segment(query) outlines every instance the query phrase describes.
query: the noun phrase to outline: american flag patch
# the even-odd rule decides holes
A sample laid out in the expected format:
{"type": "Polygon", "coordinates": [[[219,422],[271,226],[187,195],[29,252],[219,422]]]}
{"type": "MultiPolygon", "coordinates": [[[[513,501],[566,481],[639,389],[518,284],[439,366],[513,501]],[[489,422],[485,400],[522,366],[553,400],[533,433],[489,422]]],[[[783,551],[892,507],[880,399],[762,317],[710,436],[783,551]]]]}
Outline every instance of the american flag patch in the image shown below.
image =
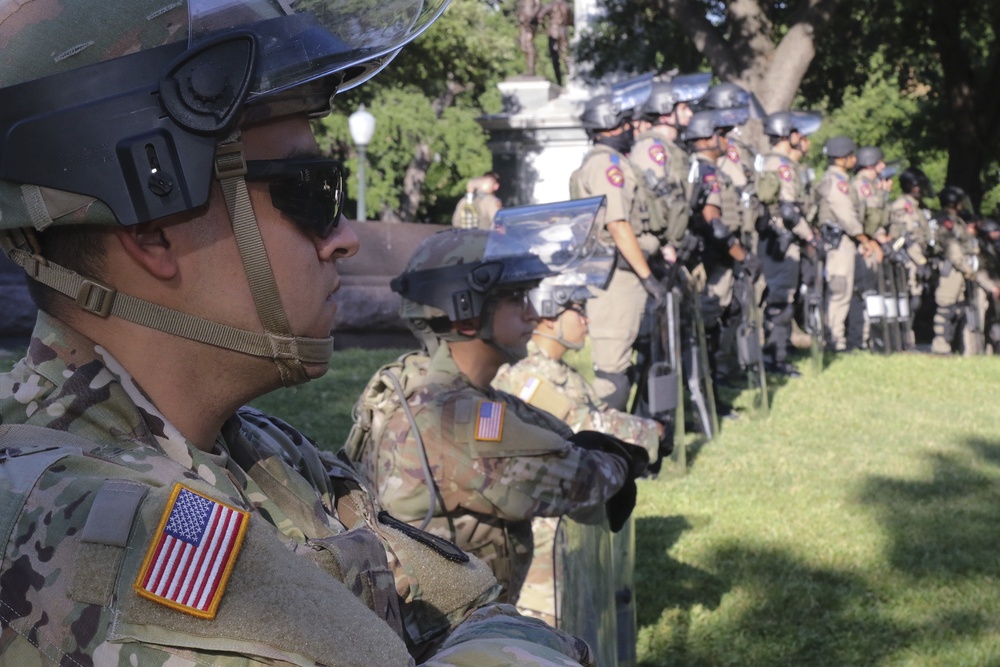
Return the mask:
{"type": "Polygon", "coordinates": [[[214,618],[243,540],[249,521],[249,513],[230,507],[178,484],[174,488],[134,586],[139,595],[185,613],[204,618],[214,618]]]}
{"type": "Polygon", "coordinates": [[[476,439],[483,441],[500,441],[502,438],[503,422],[505,406],[503,403],[488,401],[481,401],[479,407],[476,425],[476,439]]]}
{"type": "Polygon", "coordinates": [[[534,395],[540,385],[540,380],[535,377],[530,377],[526,382],[518,394],[518,398],[525,402],[529,402],[534,395]]]}

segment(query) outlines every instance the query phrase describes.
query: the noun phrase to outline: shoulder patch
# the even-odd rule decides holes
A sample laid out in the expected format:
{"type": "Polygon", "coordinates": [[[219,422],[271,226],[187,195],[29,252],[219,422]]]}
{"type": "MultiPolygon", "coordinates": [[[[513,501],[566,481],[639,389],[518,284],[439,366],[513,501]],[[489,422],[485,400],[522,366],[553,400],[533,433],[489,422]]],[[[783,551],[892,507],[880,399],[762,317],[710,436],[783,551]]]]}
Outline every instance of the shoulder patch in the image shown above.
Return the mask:
{"type": "Polygon", "coordinates": [[[659,165],[665,164],[666,158],[666,152],[663,144],[658,141],[654,141],[648,149],[648,155],[653,162],[659,165]]]}
{"type": "Polygon", "coordinates": [[[609,183],[613,186],[619,188],[623,187],[625,179],[624,175],[620,167],[614,164],[606,170],[606,176],[609,183]]]}
{"type": "Polygon", "coordinates": [[[904,201],[903,207],[904,211],[908,214],[912,214],[913,212],[913,208],[911,204],[907,201],[904,201]]]}
{"type": "Polygon", "coordinates": [[[730,145],[727,151],[727,158],[731,161],[738,164],[741,160],[740,150],[737,147],[730,145]]]}
{"type": "Polygon", "coordinates": [[[703,182],[710,185],[710,191],[713,193],[717,193],[721,191],[721,187],[713,168],[713,171],[706,171],[703,176],[703,182]]]}
{"type": "Polygon", "coordinates": [[[501,442],[505,411],[506,406],[501,402],[485,401],[480,401],[476,421],[475,438],[480,441],[501,442]]]}
{"type": "Polygon", "coordinates": [[[871,187],[865,182],[860,183],[860,194],[864,197],[870,197],[872,193],[871,187]]]}
{"type": "Polygon", "coordinates": [[[791,168],[783,163],[782,165],[778,167],[778,173],[781,179],[788,182],[791,182],[793,178],[793,174],[791,168]]]}
{"type": "Polygon", "coordinates": [[[837,184],[838,189],[844,194],[849,194],[849,186],[846,180],[839,180],[837,184]]]}
{"type": "Polygon", "coordinates": [[[518,398],[527,403],[530,403],[532,398],[540,385],[540,380],[536,377],[530,377],[518,393],[518,398]]]}
{"type": "Polygon", "coordinates": [[[214,619],[249,524],[250,513],[229,506],[202,495],[181,484],[176,483],[133,587],[140,596],[182,612],[206,619],[214,619]]]}

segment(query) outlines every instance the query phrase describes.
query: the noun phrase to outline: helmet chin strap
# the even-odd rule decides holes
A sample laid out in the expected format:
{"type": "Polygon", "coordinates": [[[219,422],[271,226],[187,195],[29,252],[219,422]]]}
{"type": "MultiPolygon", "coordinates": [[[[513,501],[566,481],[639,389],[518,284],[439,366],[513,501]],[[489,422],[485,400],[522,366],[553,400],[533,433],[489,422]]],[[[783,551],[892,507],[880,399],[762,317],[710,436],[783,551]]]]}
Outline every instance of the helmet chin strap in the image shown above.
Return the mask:
{"type": "Polygon", "coordinates": [[[333,351],[333,337],[314,339],[292,335],[264,249],[243,176],[246,172],[241,144],[229,143],[219,149],[216,160],[216,174],[222,186],[241,257],[264,333],[244,330],[164,307],[133,296],[50,262],[41,256],[32,232],[16,229],[0,234],[0,248],[32,278],[74,300],[84,310],[100,317],[114,316],[133,323],[187,339],[254,356],[271,359],[278,369],[283,385],[290,386],[309,381],[302,363],[327,364],[333,351]]]}
{"type": "Polygon", "coordinates": [[[579,351],[585,346],[585,340],[578,343],[572,343],[564,338],[562,315],[567,311],[563,310],[557,318],[557,331],[555,335],[550,334],[536,330],[533,335],[535,335],[555,341],[570,350],[579,351]]]}
{"type": "Polygon", "coordinates": [[[484,305],[481,315],[481,325],[475,337],[481,339],[491,347],[499,351],[507,363],[513,364],[526,358],[528,354],[527,345],[516,347],[505,346],[500,344],[495,341],[493,333],[493,320],[496,303],[488,299],[484,305]]]}

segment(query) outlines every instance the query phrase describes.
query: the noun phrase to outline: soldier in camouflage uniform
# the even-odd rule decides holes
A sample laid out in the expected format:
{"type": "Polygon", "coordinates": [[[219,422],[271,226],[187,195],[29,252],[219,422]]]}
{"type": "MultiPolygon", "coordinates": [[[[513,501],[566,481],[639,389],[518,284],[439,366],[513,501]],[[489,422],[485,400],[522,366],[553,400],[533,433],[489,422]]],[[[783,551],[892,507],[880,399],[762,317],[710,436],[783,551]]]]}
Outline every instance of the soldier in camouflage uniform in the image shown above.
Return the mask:
{"type": "Polygon", "coordinates": [[[510,665],[513,646],[533,665],[593,664],[587,645],[491,602],[498,587],[485,565],[453,546],[395,520],[378,506],[346,460],[323,453],[289,425],[240,405],[266,392],[321,376],[328,369],[338,261],[357,252],[357,236],[341,219],[340,166],[319,156],[308,117],[329,111],[330,95],[380,66],[376,54],[392,54],[431,23],[441,8],[417,2],[402,20],[357,8],[344,15],[333,4],[310,3],[308,16],[258,3],[253,19],[236,3],[70,3],[53,12],[50,3],[0,2],[3,179],[0,183],[0,246],[25,271],[40,313],[26,358],[0,377],[0,554],[0,666],[97,664],[102,666],[395,665],[510,665]],[[309,60],[295,63],[293,47],[275,55],[259,46],[277,37],[286,45],[308,47],[309,60]],[[366,26],[371,40],[352,50],[340,28],[366,26]],[[220,24],[241,30],[213,34],[220,24]]]}
{"type": "Polygon", "coordinates": [[[820,127],[819,115],[781,111],[767,116],[763,123],[763,130],[770,140],[771,150],[764,155],[758,189],[761,201],[769,207],[770,214],[767,226],[760,233],[759,254],[768,290],[764,312],[765,352],[768,372],[797,378],[801,374],[787,361],[794,316],[794,301],[800,282],[800,264],[803,247],[816,247],[818,240],[807,218],[811,202],[807,202],[803,169],[799,162],[803,139],[820,127]]]}
{"type": "MultiPolygon", "coordinates": [[[[892,202],[889,208],[889,226],[887,232],[890,242],[903,238],[906,259],[907,287],[909,293],[910,305],[909,309],[911,320],[915,318],[920,308],[924,290],[932,275],[931,265],[928,259],[931,234],[929,226],[930,211],[924,207],[923,200],[924,196],[933,196],[929,180],[921,170],[915,167],[908,167],[899,174],[899,183],[902,194],[892,202]]],[[[907,333],[909,340],[905,342],[911,349],[916,343],[912,326],[907,333]]]]}
{"type": "Polygon", "coordinates": [[[599,518],[606,503],[609,515],[623,522],[632,508],[627,502],[623,515],[615,514],[635,491],[634,479],[649,458],[643,450],[591,431],[578,437],[561,420],[506,393],[491,389],[490,384],[500,366],[524,357],[538,317],[526,293],[550,272],[535,254],[493,255],[514,232],[508,225],[503,233],[453,229],[436,233],[424,241],[391,287],[403,297],[403,317],[417,322],[415,328],[434,333],[439,344],[429,357],[422,353],[409,354],[375,374],[355,407],[356,422],[345,449],[375,490],[382,505],[403,520],[452,541],[487,562],[503,587],[500,600],[515,604],[533,554],[531,518],[583,512],[599,518]]]}
{"type": "Polygon", "coordinates": [[[600,396],[614,408],[624,411],[631,388],[629,374],[632,364],[632,352],[648,297],[660,306],[666,298],[665,289],[653,275],[649,264],[652,257],[660,252],[660,241],[649,229],[647,190],[642,187],[627,157],[633,139],[632,110],[625,108],[608,93],[589,100],[580,118],[593,144],[593,148],[584,158],[582,165],[570,177],[570,194],[575,199],[605,195],[608,205],[604,236],[615,244],[619,259],[609,284],[590,304],[594,324],[590,332],[596,377],[594,386],[600,396]]]}
{"type": "MultiPolygon", "coordinates": [[[[583,349],[587,332],[586,302],[593,294],[573,276],[560,276],[543,279],[540,286],[529,293],[530,300],[541,318],[528,345],[528,356],[516,363],[503,365],[492,382],[494,388],[514,395],[527,403],[560,418],[574,431],[593,430],[610,434],[647,450],[651,462],[659,455],[663,426],[655,421],[615,410],[602,401],[583,376],[562,360],[566,351],[583,349]]],[[[558,519],[540,516],[532,521],[535,551],[518,604],[519,610],[555,624],[552,540],[558,519]]]]}
{"type": "Polygon", "coordinates": [[[828,347],[834,351],[844,351],[848,349],[846,330],[847,317],[854,288],[855,262],[859,247],[863,256],[873,254],[879,262],[882,256],[880,246],[865,233],[862,223],[858,216],[858,207],[850,186],[849,170],[855,165],[857,147],[853,140],[843,135],[838,135],[827,140],[822,150],[828,161],[828,167],[816,188],[818,219],[826,250],[827,307],[828,347]]]}
{"type": "MultiPolygon", "coordinates": [[[[884,155],[879,147],[865,146],[857,149],[856,156],[855,174],[851,182],[854,197],[857,202],[858,214],[866,235],[881,245],[888,241],[887,233],[889,192],[892,185],[892,180],[879,177],[885,168],[884,155]]],[[[854,291],[849,311],[847,326],[848,348],[869,348],[872,335],[882,337],[881,331],[871,332],[870,316],[865,306],[865,293],[878,292],[878,272],[881,268],[873,253],[866,254],[859,249],[855,264],[854,291]]],[[[875,349],[883,349],[890,342],[882,341],[875,349]]]]}

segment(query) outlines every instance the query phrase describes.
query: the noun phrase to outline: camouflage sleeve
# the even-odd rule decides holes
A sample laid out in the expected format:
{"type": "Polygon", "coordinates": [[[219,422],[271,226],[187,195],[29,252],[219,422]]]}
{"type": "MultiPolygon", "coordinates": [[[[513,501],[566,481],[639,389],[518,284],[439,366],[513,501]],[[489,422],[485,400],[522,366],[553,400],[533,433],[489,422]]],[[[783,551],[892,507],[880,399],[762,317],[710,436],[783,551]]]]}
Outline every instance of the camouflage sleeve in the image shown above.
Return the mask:
{"type": "Polygon", "coordinates": [[[657,424],[654,420],[641,417],[609,408],[602,410],[589,410],[587,420],[580,430],[594,430],[614,436],[632,444],[642,447],[650,454],[650,461],[655,461],[658,455],[659,447],[659,432],[657,424]]]}
{"type": "Polygon", "coordinates": [[[511,605],[495,604],[476,611],[449,638],[431,660],[423,663],[423,667],[505,667],[512,664],[546,667],[595,667],[596,663],[590,647],[582,640],[549,626],[537,619],[520,616],[511,605]]]}
{"type": "MultiPolygon", "coordinates": [[[[444,398],[437,410],[422,410],[417,416],[418,426],[427,448],[435,479],[448,510],[463,509],[509,520],[520,520],[538,516],[559,516],[587,506],[596,506],[614,495],[626,481],[627,467],[619,457],[599,451],[590,451],[577,446],[552,431],[524,421],[497,402],[462,394],[444,398]],[[499,410],[494,422],[482,416],[487,410],[499,410]]],[[[389,493],[417,485],[425,487],[420,464],[400,448],[392,483],[386,485],[389,493]]],[[[418,510],[405,519],[422,518],[418,510]]],[[[407,451],[416,447],[409,438],[407,451]]]]}

